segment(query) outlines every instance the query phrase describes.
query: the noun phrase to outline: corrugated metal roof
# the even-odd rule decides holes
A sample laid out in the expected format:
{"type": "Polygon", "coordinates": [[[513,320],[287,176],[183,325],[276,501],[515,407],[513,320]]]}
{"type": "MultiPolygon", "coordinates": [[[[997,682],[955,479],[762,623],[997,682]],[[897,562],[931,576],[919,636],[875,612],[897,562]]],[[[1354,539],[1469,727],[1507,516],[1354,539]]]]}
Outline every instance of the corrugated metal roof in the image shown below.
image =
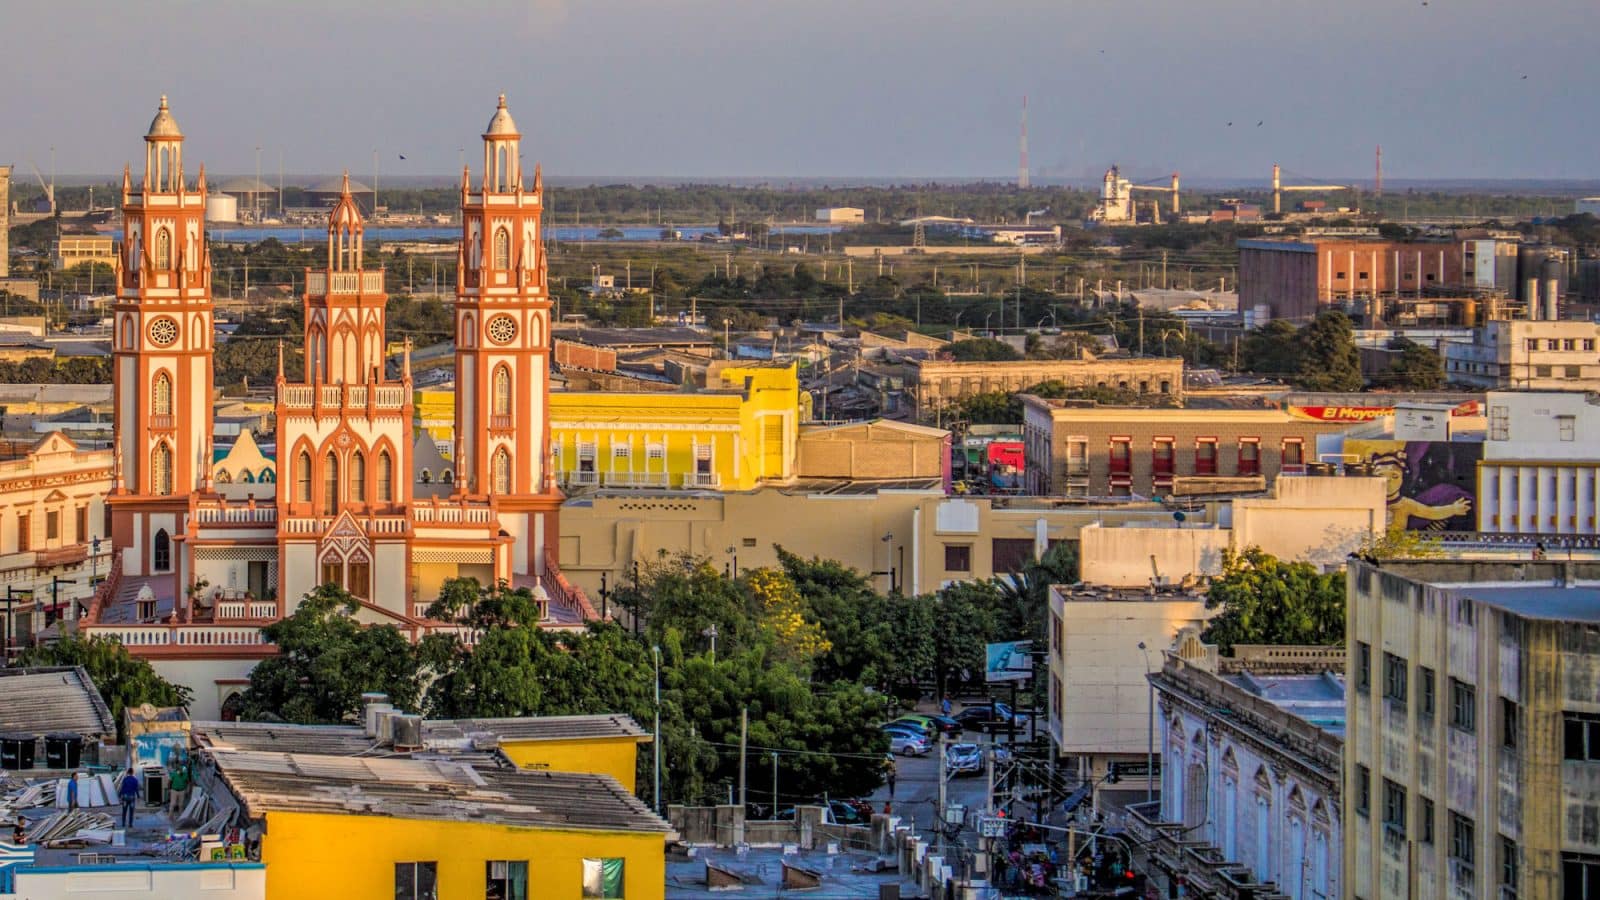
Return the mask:
{"type": "Polygon", "coordinates": [[[672,836],[672,828],[611,776],[553,772],[530,772],[436,760],[351,758],[298,754],[211,750],[220,777],[253,820],[278,812],[307,812],[466,822],[568,830],[644,832],[672,836]]]}
{"type": "Polygon", "coordinates": [[[424,723],[425,740],[456,738],[479,732],[494,734],[502,741],[559,740],[590,738],[632,738],[649,741],[649,734],[628,715],[618,714],[549,716],[537,717],[448,720],[429,720],[424,723]]]}
{"type": "Polygon", "coordinates": [[[196,744],[203,748],[229,749],[251,751],[325,754],[339,756],[356,755],[373,749],[377,743],[359,726],[299,725],[267,723],[218,722],[195,722],[191,728],[196,744]]]}
{"type": "Polygon", "coordinates": [[[93,737],[115,734],[116,728],[112,715],[89,676],[82,667],[0,669],[0,732],[40,735],[55,732],[73,733],[93,737]]]}

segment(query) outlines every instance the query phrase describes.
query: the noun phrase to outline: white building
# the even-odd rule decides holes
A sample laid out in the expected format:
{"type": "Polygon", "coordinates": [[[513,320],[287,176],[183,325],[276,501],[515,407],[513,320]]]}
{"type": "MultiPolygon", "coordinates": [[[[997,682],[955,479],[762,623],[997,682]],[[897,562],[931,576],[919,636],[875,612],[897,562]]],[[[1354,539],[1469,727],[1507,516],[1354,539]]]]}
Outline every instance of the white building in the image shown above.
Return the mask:
{"type": "Polygon", "coordinates": [[[1192,634],[1185,634],[1150,681],[1158,697],[1161,787],[1159,801],[1130,806],[1131,833],[1148,854],[1144,870],[1169,897],[1180,883],[1186,896],[1233,898],[1267,896],[1314,900],[1341,896],[1342,823],[1341,768],[1345,707],[1342,648],[1235,646],[1233,657],[1221,657],[1192,634]]]}
{"type": "Polygon", "coordinates": [[[848,207],[832,207],[828,208],[820,208],[815,211],[815,221],[837,224],[859,224],[864,222],[864,210],[860,208],[848,207]]]}
{"type": "Polygon", "coordinates": [[[1134,590],[1053,585],[1050,598],[1048,732],[1060,760],[1081,782],[1096,784],[1094,806],[1103,809],[1145,798],[1146,781],[1123,778],[1116,789],[1101,785],[1114,763],[1122,773],[1142,772],[1151,735],[1147,675],[1160,660],[1160,649],[1171,646],[1181,629],[1203,625],[1213,614],[1205,608],[1204,594],[1197,590],[1134,590]]]}
{"type": "Polygon", "coordinates": [[[1475,331],[1472,343],[1446,343],[1443,350],[1446,379],[1452,383],[1490,389],[1516,388],[1554,390],[1584,389],[1600,391],[1600,357],[1595,353],[1600,336],[1600,325],[1585,320],[1537,320],[1493,320],[1475,331]]]}
{"type": "Polygon", "coordinates": [[[1600,445],[1600,398],[1585,392],[1520,392],[1498,391],[1488,393],[1488,427],[1478,482],[1478,530],[1488,532],[1566,535],[1593,535],[1599,533],[1597,499],[1600,494],[1600,470],[1595,469],[1596,447],[1600,445]]]}

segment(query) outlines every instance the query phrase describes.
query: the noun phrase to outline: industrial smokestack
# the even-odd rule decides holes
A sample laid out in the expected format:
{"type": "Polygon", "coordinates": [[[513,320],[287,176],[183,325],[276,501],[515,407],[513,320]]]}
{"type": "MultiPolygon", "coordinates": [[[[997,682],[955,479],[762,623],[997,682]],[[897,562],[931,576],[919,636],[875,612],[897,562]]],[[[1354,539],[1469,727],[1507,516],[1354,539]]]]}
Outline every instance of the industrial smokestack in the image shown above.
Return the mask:
{"type": "Polygon", "coordinates": [[[1540,320],[1542,316],[1542,310],[1539,298],[1539,280],[1537,275],[1530,274],[1525,280],[1523,293],[1527,308],[1527,315],[1529,320],[1540,320]]]}
{"type": "Polygon", "coordinates": [[[1541,299],[1544,307],[1544,319],[1555,320],[1559,317],[1558,305],[1560,289],[1560,282],[1563,267],[1561,259],[1556,255],[1546,256],[1543,265],[1543,275],[1544,281],[1541,299]]]}
{"type": "Polygon", "coordinates": [[[1017,183],[1017,187],[1024,190],[1030,188],[1030,174],[1028,156],[1027,123],[1027,97],[1025,94],[1022,101],[1022,107],[1019,152],[1019,167],[1017,183]]]}

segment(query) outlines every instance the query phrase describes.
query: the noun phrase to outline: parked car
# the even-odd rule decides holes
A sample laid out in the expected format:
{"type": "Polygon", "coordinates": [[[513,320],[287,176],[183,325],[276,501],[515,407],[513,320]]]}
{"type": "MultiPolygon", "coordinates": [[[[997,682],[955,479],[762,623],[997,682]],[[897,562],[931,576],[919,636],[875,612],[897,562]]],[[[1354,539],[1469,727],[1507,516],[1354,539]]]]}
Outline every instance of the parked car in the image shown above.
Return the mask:
{"type": "Polygon", "coordinates": [[[1031,718],[1026,714],[1014,712],[1007,704],[997,702],[990,704],[978,704],[965,707],[956,714],[955,718],[966,729],[984,732],[1002,732],[1006,730],[1008,720],[1012,722],[1019,733],[1028,727],[1031,718]]]}
{"type": "MultiPolygon", "coordinates": [[[[945,752],[945,766],[947,775],[952,777],[965,774],[976,774],[982,771],[985,764],[983,749],[972,743],[959,743],[948,746],[945,752]]],[[[1010,750],[1002,746],[994,746],[992,750],[997,764],[1008,762],[1011,758],[1010,750]]]]}
{"type": "Polygon", "coordinates": [[[892,730],[889,734],[890,742],[890,752],[899,755],[907,757],[926,755],[930,749],[930,744],[926,737],[892,730]]]}
{"type": "Polygon", "coordinates": [[[937,728],[940,733],[954,735],[959,735],[963,729],[961,725],[954,717],[935,714],[931,714],[926,716],[937,728]]]}
{"type": "Polygon", "coordinates": [[[879,725],[880,730],[887,734],[893,734],[897,733],[921,738],[932,743],[932,736],[922,729],[911,723],[900,723],[892,722],[879,725]]]}
{"type": "Polygon", "coordinates": [[[904,715],[884,724],[888,725],[899,725],[914,728],[927,735],[931,739],[939,733],[939,728],[930,717],[922,715],[904,715]]]}

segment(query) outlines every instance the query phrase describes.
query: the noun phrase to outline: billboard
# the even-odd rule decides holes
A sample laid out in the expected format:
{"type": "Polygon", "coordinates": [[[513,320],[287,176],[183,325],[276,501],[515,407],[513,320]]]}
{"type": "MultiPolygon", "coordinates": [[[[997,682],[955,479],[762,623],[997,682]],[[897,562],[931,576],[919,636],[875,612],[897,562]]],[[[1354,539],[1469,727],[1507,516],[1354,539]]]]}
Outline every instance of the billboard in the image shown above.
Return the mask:
{"type": "Polygon", "coordinates": [[[1371,466],[1374,474],[1387,479],[1389,521],[1408,530],[1446,531],[1471,531],[1476,529],[1476,504],[1477,468],[1482,458],[1483,443],[1377,440],[1346,440],[1344,447],[1348,459],[1371,466]]]}
{"type": "MultiPolygon", "coordinates": [[[[1356,423],[1367,422],[1394,415],[1396,409],[1392,406],[1291,405],[1286,410],[1293,418],[1315,421],[1341,423],[1356,423]]],[[[1452,408],[1450,415],[1454,417],[1480,415],[1479,404],[1475,401],[1467,401],[1452,408]]]]}
{"type": "Polygon", "coordinates": [[[992,643],[986,645],[986,663],[985,682],[1019,681],[1029,679],[1032,675],[1031,641],[1023,641],[992,643]]]}

